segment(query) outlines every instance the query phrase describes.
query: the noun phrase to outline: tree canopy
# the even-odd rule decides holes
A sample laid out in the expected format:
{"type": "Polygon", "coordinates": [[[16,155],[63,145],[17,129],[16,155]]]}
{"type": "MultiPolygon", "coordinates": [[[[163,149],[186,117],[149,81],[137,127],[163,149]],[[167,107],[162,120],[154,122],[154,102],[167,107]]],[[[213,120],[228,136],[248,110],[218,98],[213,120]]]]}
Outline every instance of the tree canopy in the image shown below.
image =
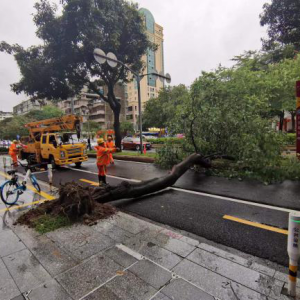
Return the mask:
{"type": "Polygon", "coordinates": [[[23,136],[29,135],[28,129],[23,126],[30,122],[42,120],[51,118],[60,117],[64,114],[59,108],[49,105],[44,107],[40,110],[35,110],[31,111],[27,114],[18,116],[18,115],[11,117],[13,118],[8,118],[0,122],[0,139],[9,139],[11,140],[16,139],[16,135],[23,136]]]}
{"type": "Polygon", "coordinates": [[[263,8],[263,12],[260,16],[260,22],[262,26],[268,26],[268,33],[269,39],[264,40],[264,45],[266,49],[273,48],[274,43],[278,42],[279,44],[288,45],[294,45],[295,49],[299,51],[300,49],[300,4],[299,0],[272,0],[271,3],[264,4],[263,8]]]}
{"type": "Polygon", "coordinates": [[[10,45],[4,41],[0,45],[0,50],[14,55],[21,72],[21,80],[11,86],[17,94],[22,92],[35,98],[58,99],[65,99],[79,93],[85,85],[109,104],[114,113],[116,138],[117,145],[121,143],[119,117],[121,103],[115,98],[114,87],[118,81],[127,81],[128,72],[123,66],[112,68],[107,64],[99,65],[93,57],[94,48],[100,48],[106,52],[113,52],[118,59],[137,72],[143,67],[142,56],[146,53],[147,49],[156,47],[147,38],[143,19],[138,10],[136,4],[123,0],[67,0],[63,1],[61,14],[56,6],[45,0],[41,0],[35,4],[36,12],[33,19],[37,28],[36,35],[43,41],[42,45],[30,47],[26,49],[19,45],[10,45]],[[108,95],[102,95],[99,85],[104,84],[108,87],[108,95]]]}
{"type": "Polygon", "coordinates": [[[180,85],[172,87],[167,87],[161,90],[157,98],[153,98],[146,102],[146,106],[143,115],[143,126],[146,128],[156,127],[159,128],[165,128],[169,126],[169,122],[174,116],[179,106],[184,105],[186,96],[188,98],[188,89],[183,85],[180,85]]]}

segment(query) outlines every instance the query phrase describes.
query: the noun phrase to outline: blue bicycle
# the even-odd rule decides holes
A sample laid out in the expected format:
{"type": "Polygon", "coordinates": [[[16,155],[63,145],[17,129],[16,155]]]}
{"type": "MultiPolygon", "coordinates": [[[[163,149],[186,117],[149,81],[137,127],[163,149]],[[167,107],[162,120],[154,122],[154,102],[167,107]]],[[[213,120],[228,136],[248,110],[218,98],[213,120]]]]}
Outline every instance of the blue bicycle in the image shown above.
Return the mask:
{"type": "Polygon", "coordinates": [[[31,172],[35,171],[35,167],[33,166],[23,165],[23,164],[19,162],[20,165],[25,168],[26,174],[23,182],[20,184],[18,180],[18,175],[16,174],[17,170],[12,170],[7,172],[10,176],[11,174],[11,179],[5,182],[0,186],[1,194],[1,198],[4,203],[8,205],[13,205],[17,202],[20,195],[24,193],[27,189],[26,185],[29,177],[29,180],[30,178],[32,184],[37,191],[40,192],[41,190],[36,178],[31,172]]]}

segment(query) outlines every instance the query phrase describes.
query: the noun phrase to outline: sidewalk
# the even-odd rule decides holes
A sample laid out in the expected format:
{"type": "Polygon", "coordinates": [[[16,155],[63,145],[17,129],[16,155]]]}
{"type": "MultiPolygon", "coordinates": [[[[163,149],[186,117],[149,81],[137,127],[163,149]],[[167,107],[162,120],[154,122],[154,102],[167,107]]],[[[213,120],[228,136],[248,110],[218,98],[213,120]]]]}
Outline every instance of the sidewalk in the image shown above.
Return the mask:
{"type": "Polygon", "coordinates": [[[287,270],[273,264],[225,247],[214,245],[200,238],[183,236],[180,232],[168,229],[124,213],[120,212],[111,219],[100,221],[96,226],[75,225],[52,232],[45,235],[40,235],[28,228],[12,225],[12,220],[18,215],[17,210],[1,217],[0,246],[0,300],[7,300],[69,300],[73,299],[96,300],[151,300],[211,300],[215,299],[230,300],[235,299],[245,300],[290,299],[282,294],[282,290],[286,286],[287,270]]]}

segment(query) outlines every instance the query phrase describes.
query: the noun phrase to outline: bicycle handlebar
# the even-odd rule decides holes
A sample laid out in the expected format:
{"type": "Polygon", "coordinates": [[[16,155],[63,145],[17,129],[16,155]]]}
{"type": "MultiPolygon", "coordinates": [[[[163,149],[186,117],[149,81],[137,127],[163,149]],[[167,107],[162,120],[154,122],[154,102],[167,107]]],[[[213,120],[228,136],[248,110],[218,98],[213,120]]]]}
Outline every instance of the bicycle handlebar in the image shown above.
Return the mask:
{"type": "Polygon", "coordinates": [[[19,163],[21,167],[25,168],[25,170],[28,169],[34,169],[40,165],[35,164],[37,165],[30,165],[30,167],[28,163],[27,165],[22,164],[18,159],[18,163],[19,163]]]}

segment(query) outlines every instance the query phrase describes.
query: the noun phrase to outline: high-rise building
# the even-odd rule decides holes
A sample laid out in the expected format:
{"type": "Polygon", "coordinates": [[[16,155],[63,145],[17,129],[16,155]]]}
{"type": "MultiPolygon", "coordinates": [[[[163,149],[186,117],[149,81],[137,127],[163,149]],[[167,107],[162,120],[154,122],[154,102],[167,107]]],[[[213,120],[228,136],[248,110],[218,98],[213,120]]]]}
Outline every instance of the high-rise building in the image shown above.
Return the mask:
{"type": "MultiPolygon", "coordinates": [[[[143,16],[145,20],[146,29],[149,40],[157,45],[157,50],[155,51],[148,49],[147,54],[143,57],[146,67],[143,73],[150,73],[156,71],[159,73],[164,73],[164,44],[163,27],[157,24],[151,12],[145,8],[141,8],[140,12],[143,16]]],[[[126,115],[126,119],[134,124],[136,130],[138,130],[138,119],[139,115],[138,110],[138,98],[137,83],[134,79],[133,81],[127,84],[126,88],[127,106],[126,115]]],[[[163,88],[164,84],[161,80],[157,80],[153,76],[149,75],[144,77],[141,81],[141,93],[142,111],[144,110],[145,104],[149,99],[157,97],[160,89],[163,88]]]]}
{"type": "MultiPolygon", "coordinates": [[[[98,94],[92,93],[88,91],[87,87],[85,87],[78,96],[62,101],[58,102],[58,107],[63,110],[65,114],[72,114],[72,101],[74,106],[74,114],[83,116],[83,123],[90,121],[98,122],[102,129],[113,129],[114,121],[114,116],[113,112],[108,103],[104,102],[98,94]]],[[[120,122],[125,121],[125,113],[126,109],[125,92],[124,85],[121,83],[117,83],[114,88],[115,96],[121,103],[120,122]]],[[[100,91],[106,96],[108,92],[108,88],[105,86],[100,88],[100,91]]]]}

